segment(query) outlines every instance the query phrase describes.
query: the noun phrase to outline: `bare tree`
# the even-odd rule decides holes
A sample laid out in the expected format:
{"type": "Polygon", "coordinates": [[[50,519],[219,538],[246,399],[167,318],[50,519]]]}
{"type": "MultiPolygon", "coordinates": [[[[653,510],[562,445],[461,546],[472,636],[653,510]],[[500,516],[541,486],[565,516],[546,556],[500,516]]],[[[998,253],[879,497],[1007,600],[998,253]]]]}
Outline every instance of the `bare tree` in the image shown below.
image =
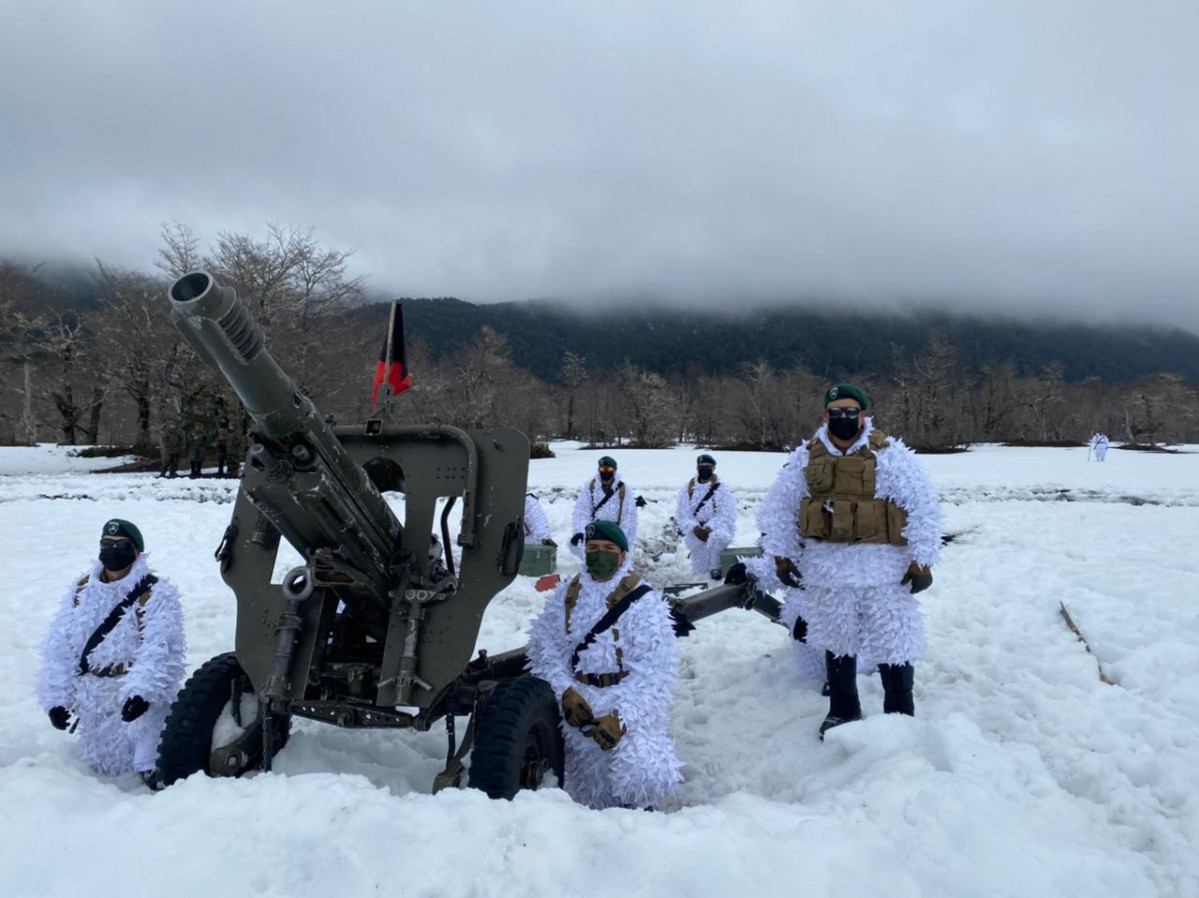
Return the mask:
{"type": "Polygon", "coordinates": [[[565,436],[569,439],[575,439],[575,400],[577,391],[583,386],[587,379],[586,362],[585,358],[567,350],[563,355],[559,376],[567,391],[567,418],[565,428],[565,436]]]}

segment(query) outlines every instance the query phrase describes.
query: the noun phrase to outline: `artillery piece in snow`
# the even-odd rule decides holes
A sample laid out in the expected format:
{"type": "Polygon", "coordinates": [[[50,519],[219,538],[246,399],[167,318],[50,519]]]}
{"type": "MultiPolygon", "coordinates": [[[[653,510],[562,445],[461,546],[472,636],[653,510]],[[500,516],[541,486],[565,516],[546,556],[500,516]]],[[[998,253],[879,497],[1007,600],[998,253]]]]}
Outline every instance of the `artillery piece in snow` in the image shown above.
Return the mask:
{"type": "MultiPolygon", "coordinates": [[[[166,785],[200,771],[212,776],[236,776],[253,769],[270,769],[273,757],[287,742],[292,716],[350,728],[427,729],[444,718],[448,742],[446,769],[436,777],[434,789],[468,783],[498,798],[538,785],[549,772],[562,776],[563,757],[557,705],[549,685],[527,674],[524,649],[472,657],[485,607],[516,575],[521,562],[529,441],[515,428],[465,430],[443,425],[399,427],[372,418],[362,425],[331,427],[267,352],[260,327],[232,289],[222,287],[206,272],[192,272],[170,287],[171,320],[203,360],[221,370],[253,421],[244,473],[230,522],[215,554],[223,577],[237,597],[235,650],[207,661],[188,680],[171,709],[160,740],[158,766],[166,785]],[[272,583],[281,538],[298,552],[305,562],[272,583]],[[391,490],[403,494],[403,524],[382,495],[391,490]],[[460,507],[456,557],[450,541],[450,514],[460,507]],[[470,717],[459,745],[455,717],[470,717]]],[[[757,591],[753,578],[676,601],[676,611],[692,620],[740,605],[777,617],[777,604],[757,591]]]]}

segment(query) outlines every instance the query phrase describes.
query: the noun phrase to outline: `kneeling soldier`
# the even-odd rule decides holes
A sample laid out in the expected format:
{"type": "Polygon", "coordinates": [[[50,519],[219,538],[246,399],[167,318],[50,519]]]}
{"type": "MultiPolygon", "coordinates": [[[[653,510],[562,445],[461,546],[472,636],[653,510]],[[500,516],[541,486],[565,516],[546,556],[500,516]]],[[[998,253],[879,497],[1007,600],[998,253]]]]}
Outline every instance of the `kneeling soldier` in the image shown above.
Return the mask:
{"type": "Polygon", "coordinates": [[[43,659],[37,695],[53,726],[60,729],[80,727],[82,758],[99,774],[116,775],[136,770],[153,789],[160,731],[185,673],[183,620],[178,592],[169,582],[150,573],[141,532],[129,521],[114,518],[103,526],[98,559],[87,575],[71,584],[42,647],[43,659]]]}
{"type": "Polygon", "coordinates": [[[677,667],[675,637],[668,606],[662,595],[629,571],[633,565],[624,531],[611,521],[595,521],[585,529],[585,571],[560,587],[531,628],[528,649],[531,672],[549,683],[562,705],[565,748],[565,790],[577,801],[597,809],[616,806],[652,808],[681,782],[680,766],[668,731],[672,689],[677,667]]]}

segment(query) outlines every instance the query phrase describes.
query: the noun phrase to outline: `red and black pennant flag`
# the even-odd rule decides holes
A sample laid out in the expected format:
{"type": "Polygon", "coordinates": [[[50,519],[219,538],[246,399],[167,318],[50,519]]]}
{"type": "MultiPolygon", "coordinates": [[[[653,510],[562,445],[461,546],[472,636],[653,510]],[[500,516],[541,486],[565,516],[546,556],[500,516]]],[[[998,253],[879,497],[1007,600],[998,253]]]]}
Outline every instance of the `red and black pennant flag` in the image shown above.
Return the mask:
{"type": "Polygon", "coordinates": [[[391,388],[392,395],[398,395],[411,387],[411,380],[405,357],[402,307],[398,301],[393,301],[389,321],[388,335],[384,341],[377,364],[371,396],[372,406],[376,404],[379,387],[386,382],[391,388]]]}

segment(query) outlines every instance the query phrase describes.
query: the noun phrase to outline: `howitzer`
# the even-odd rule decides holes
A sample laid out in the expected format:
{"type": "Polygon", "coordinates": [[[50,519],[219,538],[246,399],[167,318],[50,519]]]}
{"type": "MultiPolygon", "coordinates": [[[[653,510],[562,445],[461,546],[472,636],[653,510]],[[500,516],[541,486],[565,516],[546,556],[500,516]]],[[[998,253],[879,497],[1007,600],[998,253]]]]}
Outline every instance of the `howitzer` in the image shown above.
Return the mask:
{"type": "MultiPolygon", "coordinates": [[[[538,784],[549,771],[562,775],[563,757],[557,700],[547,684],[526,674],[524,649],[472,658],[485,606],[513,579],[520,567],[529,441],[514,428],[463,430],[445,425],[398,427],[373,418],[361,425],[332,427],[267,352],[263,333],[240,298],[202,271],[179,278],[169,290],[172,321],[203,360],[219,369],[252,418],[245,470],[229,524],[215,554],[223,577],[238,599],[235,651],[216,656],[193,673],[170,710],[159,746],[158,772],[165,785],[200,771],[216,776],[267,768],[288,738],[293,715],[348,728],[427,728],[444,718],[448,741],[447,767],[436,779],[434,789],[461,783],[465,753],[473,747],[469,783],[498,798],[538,784]],[[295,548],[305,563],[286,572],[275,571],[281,538],[295,548]],[[460,506],[456,556],[450,538],[450,514],[460,506]],[[459,746],[454,716],[471,717],[459,746]],[[440,527],[440,549],[431,535],[440,527]]],[[[778,610],[750,579],[676,601],[675,613],[693,621],[732,607],[752,607],[773,618],[778,610]]]]}
{"type": "Polygon", "coordinates": [[[270,764],[272,754],[286,739],[290,715],[306,716],[345,726],[427,727],[446,713],[472,713],[476,696],[472,692],[494,668],[511,673],[511,659],[469,664],[486,604],[516,576],[523,547],[523,513],[529,446],[524,434],[509,428],[469,431],[447,426],[393,427],[374,419],[365,425],[332,428],[269,354],[260,328],[233,290],[222,287],[207,273],[193,272],[174,282],[169,293],[172,321],[203,360],[218,368],[244,405],[252,421],[245,471],[231,520],[217,553],[224,579],[237,596],[236,652],[210,661],[185,687],[164,731],[159,764],[167,782],[193,772],[226,773],[270,764]],[[242,733],[206,758],[180,729],[185,711],[193,716],[225,695],[236,699],[228,709],[242,733]],[[281,536],[304,558],[304,565],[273,578],[281,536]],[[451,510],[461,502],[456,557],[449,540],[451,510]],[[440,522],[442,556],[430,554],[431,534],[440,522]],[[383,493],[402,501],[404,525],[383,493]]]}

